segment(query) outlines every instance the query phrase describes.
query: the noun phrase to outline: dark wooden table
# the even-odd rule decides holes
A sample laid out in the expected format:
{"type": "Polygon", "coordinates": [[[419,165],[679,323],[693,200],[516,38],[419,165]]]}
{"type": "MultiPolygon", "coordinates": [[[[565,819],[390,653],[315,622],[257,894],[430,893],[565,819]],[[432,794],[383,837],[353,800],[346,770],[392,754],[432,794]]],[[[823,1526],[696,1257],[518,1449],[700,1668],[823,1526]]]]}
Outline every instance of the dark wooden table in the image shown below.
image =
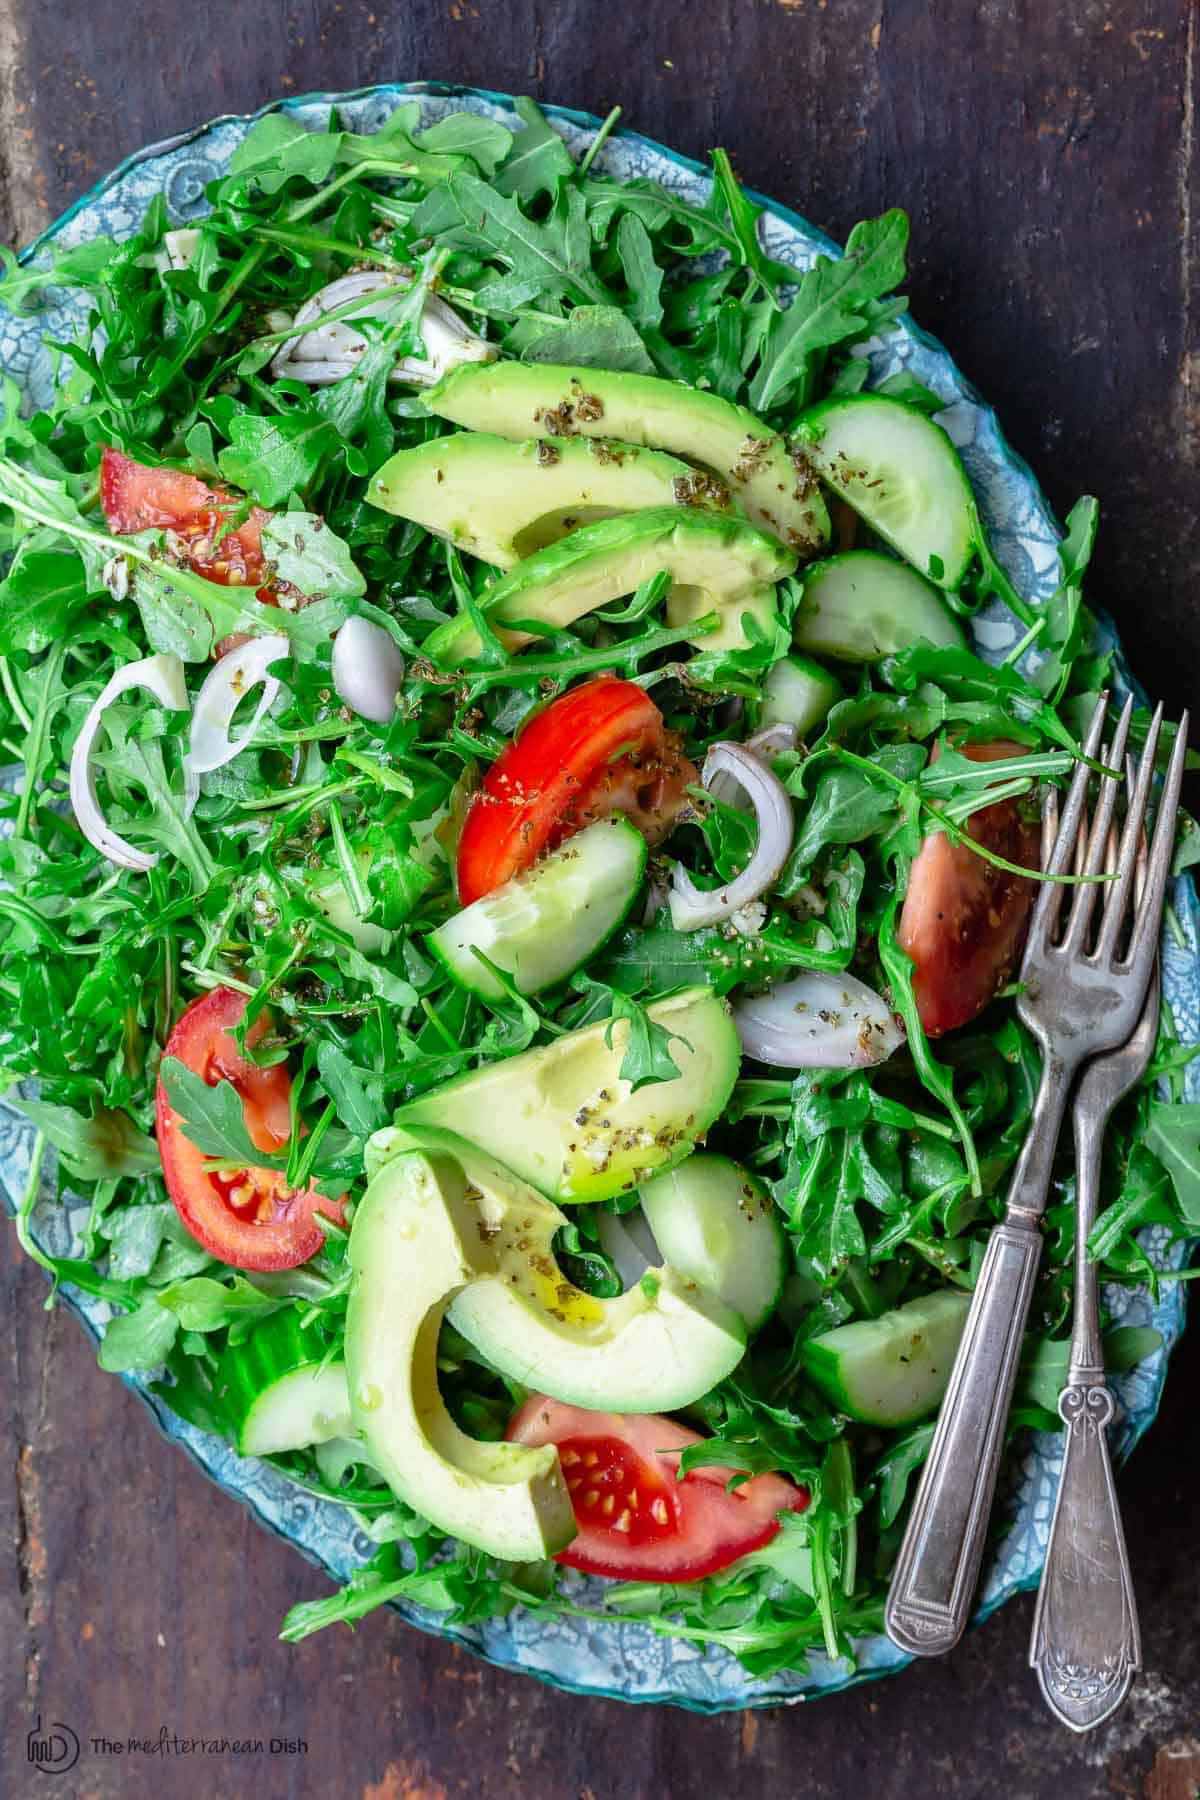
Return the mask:
{"type": "MultiPolygon", "coordinates": [[[[1196,700],[1200,662],[1198,487],[1200,476],[1200,200],[1194,142],[1197,16],[1185,0],[990,0],[716,0],[709,7],[579,0],[0,0],[0,239],[22,243],[131,149],[219,113],[250,110],[280,95],[426,76],[527,93],[600,112],[620,101],[629,123],[694,155],[727,144],[743,176],[841,236],[858,216],[898,203],[913,215],[913,309],[991,399],[1060,511],[1083,489],[1099,494],[1105,515],[1092,595],[1115,613],[1137,669],[1175,707],[1196,700]]],[[[68,1316],[42,1312],[43,1283],[6,1238],[0,1260],[7,1325],[0,1392],[7,1471],[0,1485],[0,1791],[20,1800],[56,1790],[26,1759],[26,1734],[38,1716],[71,1724],[86,1750],[59,1790],[81,1796],[360,1795],[366,1800],[440,1800],[446,1795],[562,1800],[753,1791],[818,1800],[893,1800],[926,1794],[1032,1800],[1111,1794],[1177,1800],[1200,1792],[1200,1526],[1199,1339],[1178,1352],[1158,1426],[1121,1481],[1145,1633],[1145,1673],[1121,1718],[1082,1742],[1049,1723],[1024,1665],[1031,1606],[1016,1602],[950,1661],[799,1710],[712,1719],[573,1699],[486,1667],[383,1616],[288,1649],[274,1635],[285,1608],[325,1585],[294,1553],[258,1529],[158,1436],[122,1384],[98,1372],[82,1332],[68,1316]],[[156,1735],[161,1724],[183,1736],[303,1737],[308,1754],[218,1764],[92,1756],[88,1738],[156,1735]]]]}

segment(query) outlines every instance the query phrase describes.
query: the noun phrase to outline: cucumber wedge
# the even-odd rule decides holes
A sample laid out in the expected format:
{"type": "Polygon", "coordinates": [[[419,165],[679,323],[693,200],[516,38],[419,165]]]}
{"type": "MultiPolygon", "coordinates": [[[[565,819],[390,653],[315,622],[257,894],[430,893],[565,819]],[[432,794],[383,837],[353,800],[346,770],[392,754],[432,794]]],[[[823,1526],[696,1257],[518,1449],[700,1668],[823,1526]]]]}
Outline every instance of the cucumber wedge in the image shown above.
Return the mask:
{"type": "Polygon", "coordinates": [[[862,394],[829,400],[810,409],[800,420],[795,441],[816,471],[890,546],[938,585],[951,591],[960,587],[976,547],[979,529],[975,502],[959,454],[946,432],[927,416],[897,400],[880,395],[862,394]]]}
{"type": "Polygon", "coordinates": [[[920,640],[940,647],[964,648],[966,636],[938,590],[905,564],[878,552],[857,549],[816,564],[804,575],[802,597],[793,622],[793,640],[800,648],[851,662],[875,662],[920,640]]]}
{"type": "Polygon", "coordinates": [[[729,493],[717,480],[703,478],[683,460],[651,449],[584,437],[544,437],[520,443],[484,432],[461,432],[397,452],[370,480],[367,501],[385,511],[412,520],[494,566],[505,569],[577,527],[599,519],[652,506],[699,505],[730,511],[729,493]]]}
{"type": "Polygon", "coordinates": [[[773,666],[764,685],[764,700],[759,710],[758,725],[763,729],[780,724],[793,726],[799,738],[803,738],[824,721],[831,709],[843,695],[842,687],[835,677],[815,662],[802,655],[788,655],[773,666]]]}
{"type": "Polygon", "coordinates": [[[750,1333],[760,1327],[777,1305],[787,1272],[787,1248],[784,1227],[770,1196],[749,1172],[725,1156],[696,1152],[675,1168],[640,1188],[641,1208],[664,1261],[725,1302],[742,1317],[750,1333]]]}
{"type": "Polygon", "coordinates": [[[341,1361],[323,1363],[321,1341],[312,1329],[302,1330],[293,1310],[275,1315],[256,1328],[244,1343],[223,1353],[216,1383],[233,1427],[236,1446],[242,1456],[264,1456],[353,1435],[345,1366],[341,1361]]]}
{"type": "Polygon", "coordinates": [[[801,1355],[808,1376],[837,1409],[862,1422],[891,1427],[913,1423],[933,1413],[944,1396],[970,1305],[970,1295],[957,1290],[940,1290],[870,1320],[849,1323],[807,1341],[801,1355]]]}
{"type": "Polygon", "coordinates": [[[642,884],[647,856],[646,840],[627,820],[614,817],[588,826],[531,869],[465,908],[431,934],[428,946],[459,984],[488,998],[503,999],[505,989],[474,952],[476,948],[510,976],[521,994],[532,995],[563,980],[593,955],[623,921],[642,884]]]}

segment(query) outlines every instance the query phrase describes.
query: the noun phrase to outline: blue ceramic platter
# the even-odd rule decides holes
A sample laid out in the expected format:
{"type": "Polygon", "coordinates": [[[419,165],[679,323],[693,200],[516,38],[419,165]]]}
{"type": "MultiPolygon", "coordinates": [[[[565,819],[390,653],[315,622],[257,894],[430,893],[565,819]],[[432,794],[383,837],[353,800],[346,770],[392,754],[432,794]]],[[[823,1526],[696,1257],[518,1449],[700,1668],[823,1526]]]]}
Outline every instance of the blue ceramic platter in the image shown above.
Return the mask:
{"type": "MultiPolygon", "coordinates": [[[[813,1653],[804,1668],[758,1681],[726,1653],[656,1636],[640,1624],[515,1616],[460,1628],[412,1606],[399,1607],[407,1621],[454,1640],[497,1665],[526,1672],[573,1692],[679,1705],[705,1712],[801,1701],[901,1668],[908,1659],[883,1636],[861,1639],[854,1668],[813,1653]]],[[[1056,586],[1058,528],[1027,465],[1008,447],[992,410],[981,401],[940,344],[906,319],[898,330],[864,347],[875,381],[906,367],[946,402],[940,419],[960,448],[997,550],[1019,588],[1032,600],[1046,599],[1056,586]]],[[[175,225],[194,220],[206,211],[205,185],[226,173],[232,155],[254,121],[249,117],[227,117],[134,155],[53,226],[22,259],[35,261],[104,233],[120,239],[133,233],[152,199],[163,192],[175,225]]],[[[374,1549],[346,1510],[305,1494],[266,1464],[239,1458],[228,1445],[177,1419],[139,1376],[127,1376],[166,1435],[184,1448],[213,1480],[340,1582],[374,1549]]],[[[977,1618],[982,1621],[1015,1592],[1036,1585],[1043,1560],[1061,1451],[1057,1435],[1032,1435],[1009,1470],[1002,1504],[1007,1528],[987,1571],[977,1618]]],[[[332,107],[347,130],[373,132],[401,102],[420,100],[424,124],[464,107],[521,128],[507,96],[437,84],[408,83],[287,100],[278,108],[312,129],[325,127],[332,107]]],[[[1126,1456],[1156,1416],[1169,1354],[1184,1325],[1184,1287],[1167,1281],[1156,1304],[1146,1289],[1113,1288],[1105,1298],[1116,1320],[1156,1326],[1164,1342],[1153,1356],[1114,1383],[1120,1405],[1113,1447],[1126,1456]]],[[[44,339],[73,336],[83,317],[78,301],[59,289],[40,313],[16,317],[0,310],[0,363],[34,405],[46,402],[54,374],[44,339]]],[[[1200,1038],[1200,912],[1190,880],[1176,881],[1173,902],[1184,940],[1164,939],[1164,990],[1184,1040],[1200,1038]]],[[[709,193],[707,170],[642,136],[620,132],[604,145],[598,167],[616,178],[650,177],[697,203],[709,193]]],[[[837,257],[839,248],[795,213],[756,195],[766,210],[760,227],[771,256],[805,270],[819,253],[837,257]]],[[[12,1210],[26,1183],[33,1132],[25,1119],[0,1100],[0,1193],[12,1210]]],[[[49,1187],[34,1214],[35,1235],[56,1255],[79,1254],[75,1234],[87,1207],[56,1204],[49,1187]]],[[[978,650],[998,662],[1018,639],[1012,615],[995,605],[973,622],[978,650]]],[[[599,122],[588,114],[548,107],[549,116],[576,154],[586,148],[599,122]]],[[[108,1306],[67,1288],[65,1298],[95,1335],[104,1329],[108,1306]]],[[[1164,1233],[1146,1233],[1146,1246],[1161,1267],[1183,1265],[1186,1246],[1167,1247],[1164,1233]]],[[[598,1603],[603,1584],[575,1577],[588,1604],[598,1603]]],[[[1200,1071],[1193,1065],[1191,1098],[1200,1098],[1200,1071]]]]}

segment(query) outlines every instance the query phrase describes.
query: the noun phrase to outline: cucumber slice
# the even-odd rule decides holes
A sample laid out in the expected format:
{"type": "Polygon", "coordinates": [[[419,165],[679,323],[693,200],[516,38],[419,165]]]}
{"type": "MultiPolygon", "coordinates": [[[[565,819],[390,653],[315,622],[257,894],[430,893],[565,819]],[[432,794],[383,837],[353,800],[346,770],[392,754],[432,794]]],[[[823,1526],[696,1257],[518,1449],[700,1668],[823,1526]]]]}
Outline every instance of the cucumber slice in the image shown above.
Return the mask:
{"type": "Polygon", "coordinates": [[[802,597],[793,621],[793,641],[803,649],[853,662],[874,662],[921,640],[938,647],[965,648],[966,636],[937,589],[903,563],[878,552],[859,550],[836,556],[812,567],[804,576],[802,597]]]}
{"type": "Polygon", "coordinates": [[[476,947],[496,966],[510,974],[520,994],[533,995],[562,980],[592,956],[623,921],[641,885],[647,857],[646,841],[627,820],[614,817],[589,825],[523,875],[515,877],[446,921],[428,938],[428,946],[460,985],[488,998],[503,999],[504,988],[473,952],[476,947]]]}
{"type": "Polygon", "coordinates": [[[800,1352],[807,1374],[834,1406],[858,1421],[889,1427],[911,1424],[935,1411],[947,1388],[957,1348],[967,1317],[972,1296],[957,1290],[939,1290],[872,1319],[849,1323],[809,1340],[800,1352]]]}
{"type": "Polygon", "coordinates": [[[973,495],[959,455],[947,433],[927,416],[898,400],[875,394],[862,394],[823,401],[803,415],[797,430],[797,443],[818,474],[896,551],[943,588],[954,590],[961,584],[977,544],[978,520],[973,495]]]}
{"type": "Polygon", "coordinates": [[[801,739],[824,721],[830,710],[842,696],[844,690],[836,678],[810,658],[789,654],[773,666],[764,685],[764,699],[759,711],[758,725],[763,729],[780,724],[792,726],[801,739]]]}
{"type": "Polygon", "coordinates": [[[321,1340],[314,1331],[301,1329],[294,1310],[276,1314],[255,1329],[243,1345],[225,1350],[219,1367],[218,1388],[231,1423],[239,1455],[264,1456],[354,1435],[344,1362],[323,1363],[321,1340]]]}
{"type": "Polygon", "coordinates": [[[640,1189],[641,1207],[663,1261],[720,1298],[743,1318],[750,1333],[761,1325],[777,1305],[787,1272],[787,1247],[784,1227],[773,1202],[760,1183],[740,1165],[721,1155],[696,1152],[673,1170],[653,1179],[640,1189]]]}

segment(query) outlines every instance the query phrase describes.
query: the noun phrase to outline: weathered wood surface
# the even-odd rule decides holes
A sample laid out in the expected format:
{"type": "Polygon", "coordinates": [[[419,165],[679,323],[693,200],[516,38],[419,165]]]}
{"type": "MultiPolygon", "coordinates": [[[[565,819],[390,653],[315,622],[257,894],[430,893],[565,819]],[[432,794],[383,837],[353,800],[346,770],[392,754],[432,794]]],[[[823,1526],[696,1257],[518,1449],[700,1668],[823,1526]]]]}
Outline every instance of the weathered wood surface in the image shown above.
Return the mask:
{"type": "MultiPolygon", "coordinates": [[[[604,111],[619,100],[631,124],[694,155],[724,142],[744,177],[841,235],[859,215],[898,202],[913,214],[915,315],[949,343],[1061,510],[1083,489],[1100,494],[1105,520],[1093,594],[1114,613],[1144,681],[1176,706],[1195,700],[1200,659],[1198,496],[1200,369],[1197,354],[1196,12],[1183,0],[1078,0],[1066,7],[1008,0],[718,0],[709,8],[538,0],[0,0],[0,238],[23,242],[130,150],[221,112],[249,110],[279,95],[408,77],[456,79],[604,111]]],[[[84,1335],[67,1316],[42,1312],[42,1279],[5,1242],[0,1508],[0,1791],[21,1800],[55,1790],[26,1760],[26,1734],[38,1715],[74,1726],[86,1748],[58,1790],[99,1800],[252,1793],[422,1800],[457,1794],[523,1800],[756,1792],[824,1800],[905,1800],[916,1794],[1058,1800],[1104,1794],[1182,1800],[1200,1786],[1200,1438],[1194,1426],[1200,1355],[1195,1339],[1177,1354],[1159,1426],[1120,1481],[1144,1623],[1146,1670],[1122,1718],[1082,1742],[1050,1725],[1024,1664],[1031,1606],[1014,1603],[950,1661],[799,1710],[713,1720],[572,1699],[481,1665],[384,1617],[287,1649],[274,1638],[281,1614],[322,1579],[215,1490],[157,1436],[122,1384],[99,1373],[84,1335]],[[93,1756],[88,1737],[156,1736],[162,1724],[183,1736],[304,1737],[308,1755],[208,1763],[93,1756]]]]}

